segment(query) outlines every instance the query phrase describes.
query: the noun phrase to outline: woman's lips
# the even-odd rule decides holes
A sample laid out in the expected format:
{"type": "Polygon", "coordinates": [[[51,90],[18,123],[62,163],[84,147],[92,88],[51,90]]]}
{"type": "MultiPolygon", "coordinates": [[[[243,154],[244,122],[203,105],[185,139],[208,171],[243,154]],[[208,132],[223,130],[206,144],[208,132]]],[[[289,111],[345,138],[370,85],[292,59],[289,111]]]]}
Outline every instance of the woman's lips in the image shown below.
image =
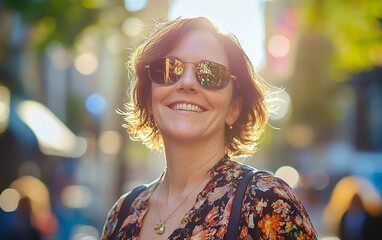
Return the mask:
{"type": "Polygon", "coordinates": [[[169,107],[173,110],[178,110],[189,111],[196,112],[200,113],[206,111],[205,109],[197,105],[189,103],[183,103],[179,102],[177,103],[171,104],[169,107]]]}

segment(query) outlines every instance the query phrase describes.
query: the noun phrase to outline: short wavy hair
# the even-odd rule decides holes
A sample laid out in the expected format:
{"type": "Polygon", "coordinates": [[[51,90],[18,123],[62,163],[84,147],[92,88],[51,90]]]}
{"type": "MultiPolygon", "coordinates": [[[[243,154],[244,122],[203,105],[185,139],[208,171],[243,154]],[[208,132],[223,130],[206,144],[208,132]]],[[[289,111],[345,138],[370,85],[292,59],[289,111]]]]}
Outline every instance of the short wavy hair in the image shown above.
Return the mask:
{"type": "Polygon", "coordinates": [[[163,138],[150,112],[151,96],[151,81],[148,76],[147,70],[145,66],[169,54],[180,40],[185,33],[195,30],[205,31],[213,35],[221,42],[229,62],[229,68],[232,74],[236,76],[238,84],[234,84],[233,99],[242,98],[242,107],[241,112],[236,122],[232,125],[232,129],[226,125],[225,128],[225,150],[227,154],[233,157],[253,154],[256,150],[257,143],[265,128],[269,115],[268,111],[265,104],[267,93],[264,80],[256,73],[250,61],[234,35],[220,32],[218,28],[210,21],[204,17],[197,18],[180,18],[165,22],[157,23],[146,39],[131,52],[127,66],[129,70],[130,84],[130,95],[128,100],[124,105],[123,109],[117,112],[123,115],[124,123],[121,125],[126,128],[132,139],[140,141],[150,149],[155,150],[163,151],[163,138]]]}

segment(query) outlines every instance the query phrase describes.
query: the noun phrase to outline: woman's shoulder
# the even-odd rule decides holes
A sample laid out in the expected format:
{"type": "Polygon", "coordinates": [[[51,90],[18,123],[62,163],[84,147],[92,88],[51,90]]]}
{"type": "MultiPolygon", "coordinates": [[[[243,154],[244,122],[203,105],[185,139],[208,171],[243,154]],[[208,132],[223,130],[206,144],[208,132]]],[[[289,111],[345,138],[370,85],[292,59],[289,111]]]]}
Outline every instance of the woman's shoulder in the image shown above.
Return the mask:
{"type": "Polygon", "coordinates": [[[118,215],[125,199],[131,192],[131,191],[127,193],[126,193],[119,197],[119,198],[114,204],[109,211],[104,225],[101,239],[108,239],[113,233],[115,229],[118,222],[118,215]]]}
{"type": "Polygon", "coordinates": [[[293,201],[300,202],[294,190],[283,180],[281,178],[277,177],[270,173],[265,171],[256,171],[254,176],[252,180],[249,184],[249,186],[252,190],[252,193],[259,192],[256,194],[260,194],[264,196],[280,198],[289,199],[293,201]]]}
{"type": "Polygon", "coordinates": [[[119,198],[114,204],[110,210],[106,218],[106,221],[103,228],[102,239],[106,239],[111,236],[117,226],[119,217],[122,211],[128,211],[140,202],[145,199],[152,189],[156,183],[156,181],[145,185],[141,185],[126,193],[119,197],[119,198]],[[125,209],[127,206],[123,204],[128,200],[131,200],[129,209],[125,209]]]}
{"type": "Polygon", "coordinates": [[[254,171],[253,177],[248,184],[247,190],[248,196],[255,195],[260,196],[265,199],[269,201],[274,200],[279,200],[280,198],[292,201],[302,205],[296,193],[285,181],[269,172],[264,170],[259,170],[245,164],[239,163],[238,166],[241,170],[243,172],[243,176],[250,171],[254,171]]]}
{"type": "Polygon", "coordinates": [[[255,234],[258,238],[260,233],[262,237],[266,236],[272,238],[272,234],[282,235],[287,239],[295,239],[294,236],[303,237],[300,239],[317,239],[317,235],[314,229],[308,214],[302,203],[299,199],[295,191],[283,180],[265,171],[256,171],[254,176],[248,185],[245,197],[243,203],[243,212],[248,226],[243,228],[250,234],[255,234]]]}

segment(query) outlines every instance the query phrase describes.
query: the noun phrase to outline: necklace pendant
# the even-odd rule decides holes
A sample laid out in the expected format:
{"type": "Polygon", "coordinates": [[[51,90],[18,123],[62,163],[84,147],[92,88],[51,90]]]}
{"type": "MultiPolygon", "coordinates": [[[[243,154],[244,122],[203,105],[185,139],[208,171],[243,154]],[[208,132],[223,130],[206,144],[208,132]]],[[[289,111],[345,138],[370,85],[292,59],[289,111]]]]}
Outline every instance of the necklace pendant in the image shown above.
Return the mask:
{"type": "Polygon", "coordinates": [[[155,225],[154,229],[158,235],[162,235],[165,231],[165,225],[160,219],[160,222],[155,225]]]}

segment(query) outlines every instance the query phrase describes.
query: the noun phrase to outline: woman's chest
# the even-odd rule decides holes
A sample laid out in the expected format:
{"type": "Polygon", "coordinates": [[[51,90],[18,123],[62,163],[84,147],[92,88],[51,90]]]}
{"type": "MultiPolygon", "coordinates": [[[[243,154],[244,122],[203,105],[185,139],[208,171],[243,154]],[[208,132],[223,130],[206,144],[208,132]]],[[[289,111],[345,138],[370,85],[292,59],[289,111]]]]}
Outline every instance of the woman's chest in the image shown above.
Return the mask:
{"type": "Polygon", "coordinates": [[[176,211],[169,217],[166,215],[161,216],[160,212],[166,212],[156,206],[150,207],[149,203],[146,209],[140,211],[138,215],[130,220],[125,230],[125,239],[184,239],[195,237],[199,239],[206,239],[213,237],[216,239],[222,238],[226,232],[233,198],[231,191],[227,189],[219,188],[214,189],[203,197],[200,193],[196,201],[189,201],[183,206],[176,211]],[[160,222],[164,223],[164,232],[158,235],[158,229],[154,229],[160,222]]]}

